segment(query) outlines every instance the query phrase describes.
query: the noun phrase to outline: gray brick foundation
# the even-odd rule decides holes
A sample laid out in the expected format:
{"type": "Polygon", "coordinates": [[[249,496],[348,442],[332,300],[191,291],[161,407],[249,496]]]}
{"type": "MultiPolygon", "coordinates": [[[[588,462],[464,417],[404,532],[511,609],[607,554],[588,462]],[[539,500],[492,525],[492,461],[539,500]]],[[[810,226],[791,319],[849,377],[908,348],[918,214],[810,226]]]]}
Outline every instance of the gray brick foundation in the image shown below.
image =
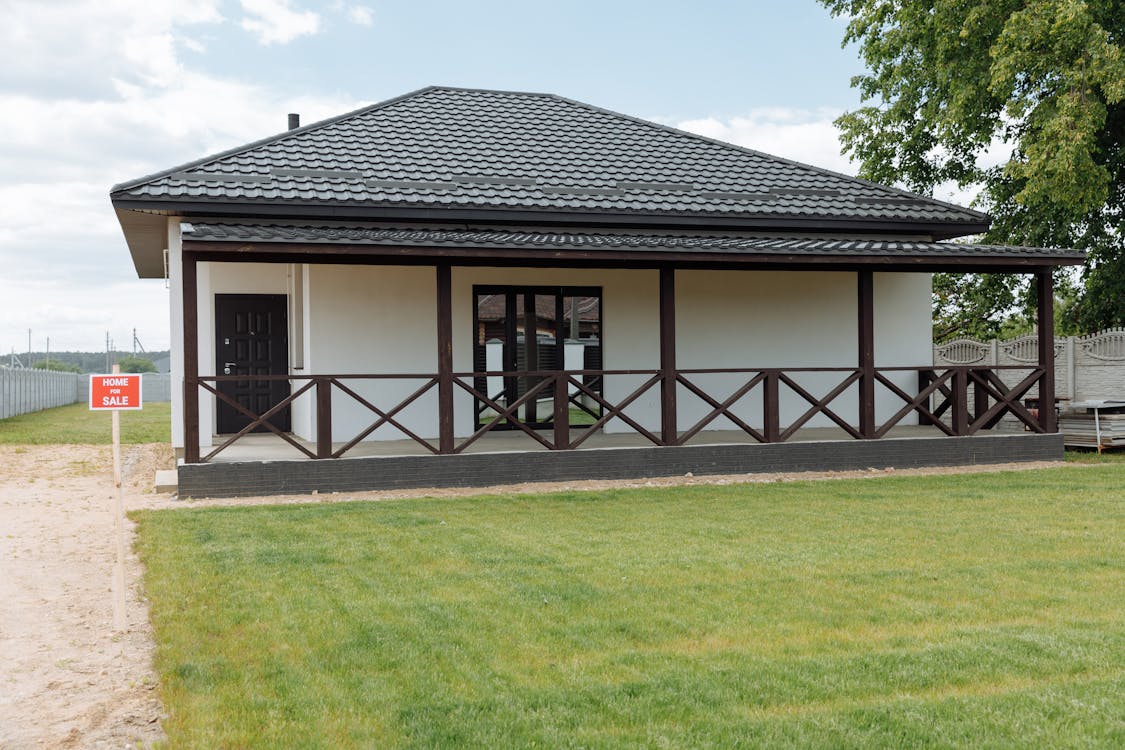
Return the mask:
{"type": "Polygon", "coordinates": [[[626,479],[682,475],[692,471],[694,475],[899,468],[1061,460],[1064,454],[1062,435],[1019,434],[953,438],[925,438],[694,446],[464,454],[448,455],[364,457],[314,461],[306,460],[180,465],[178,475],[180,497],[216,497],[441,487],[473,487],[541,481],[565,481],[587,479],[626,479]]]}

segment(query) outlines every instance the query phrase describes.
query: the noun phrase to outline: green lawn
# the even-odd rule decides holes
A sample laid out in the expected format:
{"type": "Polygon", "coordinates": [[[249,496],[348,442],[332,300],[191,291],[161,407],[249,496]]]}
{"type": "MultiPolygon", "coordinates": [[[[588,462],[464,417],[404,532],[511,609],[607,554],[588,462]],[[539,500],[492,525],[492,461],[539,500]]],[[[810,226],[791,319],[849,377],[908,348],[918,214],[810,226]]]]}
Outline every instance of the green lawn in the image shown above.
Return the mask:
{"type": "Polygon", "coordinates": [[[164,700],[169,747],[669,748],[734,747],[1125,747],[1125,472],[1109,464],[999,474],[879,479],[283,507],[197,509],[137,512],[164,700]]]}
{"type": "MultiPolygon", "coordinates": [[[[109,444],[111,440],[111,413],[91,411],[84,402],[0,420],[0,444],[109,444]]],[[[141,411],[121,411],[121,442],[131,444],[170,442],[170,403],[151,402],[144,405],[141,411]]]]}

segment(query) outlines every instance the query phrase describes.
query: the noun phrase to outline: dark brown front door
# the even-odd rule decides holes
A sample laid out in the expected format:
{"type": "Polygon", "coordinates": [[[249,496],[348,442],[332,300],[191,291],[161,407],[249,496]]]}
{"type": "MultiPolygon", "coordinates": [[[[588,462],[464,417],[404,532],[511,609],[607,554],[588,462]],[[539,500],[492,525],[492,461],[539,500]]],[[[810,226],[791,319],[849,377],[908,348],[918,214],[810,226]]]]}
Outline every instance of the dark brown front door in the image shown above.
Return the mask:
{"type": "MultiPolygon", "coordinates": [[[[287,299],[285,295],[245,295],[219,294],[215,297],[216,319],[216,368],[219,375],[286,375],[288,368],[288,348],[287,299]]],[[[218,390],[257,416],[264,414],[288,396],[291,390],[287,380],[262,380],[249,378],[218,382],[218,390]]],[[[253,421],[220,399],[217,408],[217,430],[219,434],[236,433],[253,421]]],[[[290,409],[286,407],[270,419],[271,424],[284,431],[290,431],[290,409]]],[[[254,431],[265,431],[265,427],[259,425],[254,431]]]]}

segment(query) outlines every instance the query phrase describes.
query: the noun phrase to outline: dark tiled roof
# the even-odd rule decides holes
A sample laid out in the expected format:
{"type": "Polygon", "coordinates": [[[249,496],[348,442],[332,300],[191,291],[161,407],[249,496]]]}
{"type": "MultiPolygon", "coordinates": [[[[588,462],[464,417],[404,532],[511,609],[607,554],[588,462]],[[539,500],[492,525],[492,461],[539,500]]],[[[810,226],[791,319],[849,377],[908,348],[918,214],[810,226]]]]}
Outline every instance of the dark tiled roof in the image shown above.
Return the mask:
{"type": "Polygon", "coordinates": [[[405,208],[524,211],[742,219],[752,218],[969,225],[977,232],[988,218],[977,212],[731,145],[552,95],[443,88],[429,88],[113,188],[113,200],[168,204],[185,203],[265,204],[296,207],[405,208]]]}
{"type": "Polygon", "coordinates": [[[1041,259],[1047,263],[1081,261],[1086,255],[1076,250],[926,241],[742,236],[731,234],[603,232],[507,229],[454,229],[382,227],[370,225],[308,224],[273,222],[219,222],[193,221],[184,240],[242,243],[279,243],[368,245],[383,247],[456,247],[478,249],[655,251],[741,255],[790,255],[837,257],[930,257],[948,259],[1041,259]]]}

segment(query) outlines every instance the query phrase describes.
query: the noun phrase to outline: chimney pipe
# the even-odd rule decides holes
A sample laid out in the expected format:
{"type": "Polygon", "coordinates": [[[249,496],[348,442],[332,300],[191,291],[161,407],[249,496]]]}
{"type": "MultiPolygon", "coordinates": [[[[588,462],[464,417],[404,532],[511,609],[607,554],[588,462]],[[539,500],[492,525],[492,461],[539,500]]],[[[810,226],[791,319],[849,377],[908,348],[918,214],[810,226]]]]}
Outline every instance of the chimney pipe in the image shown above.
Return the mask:
{"type": "Polygon", "coordinates": [[[288,130],[296,129],[300,127],[300,115],[297,113],[288,113],[288,130]]]}

